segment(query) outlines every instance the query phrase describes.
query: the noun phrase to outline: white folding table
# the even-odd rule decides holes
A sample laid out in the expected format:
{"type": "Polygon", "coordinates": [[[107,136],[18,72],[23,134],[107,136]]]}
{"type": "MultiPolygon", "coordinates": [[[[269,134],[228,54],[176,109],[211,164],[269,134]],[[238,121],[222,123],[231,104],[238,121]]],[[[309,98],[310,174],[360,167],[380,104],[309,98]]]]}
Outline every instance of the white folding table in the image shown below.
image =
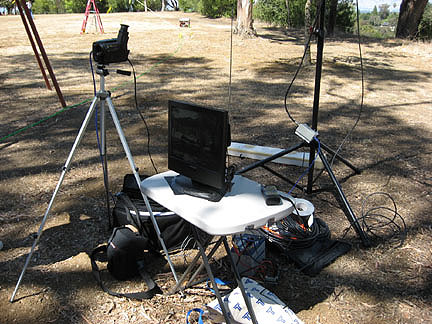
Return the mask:
{"type": "MultiPolygon", "coordinates": [[[[268,223],[277,221],[291,214],[294,208],[291,202],[283,199],[281,205],[270,206],[266,205],[265,200],[261,192],[261,184],[239,175],[234,175],[232,189],[218,202],[212,202],[204,199],[186,195],[175,195],[167,181],[167,177],[173,177],[179,174],[173,171],[168,171],[145,179],[141,183],[141,189],[144,194],[178,215],[196,227],[213,236],[220,236],[218,243],[207,257],[204,246],[196,239],[200,252],[192,263],[192,267],[201,255],[208,275],[212,283],[226,322],[230,323],[229,317],[214,279],[208,260],[222,241],[231,263],[232,269],[254,324],[258,324],[249,300],[246,296],[242,282],[226,239],[227,236],[258,228],[268,223]]],[[[177,289],[183,283],[184,277],[177,284],[177,289]]]]}

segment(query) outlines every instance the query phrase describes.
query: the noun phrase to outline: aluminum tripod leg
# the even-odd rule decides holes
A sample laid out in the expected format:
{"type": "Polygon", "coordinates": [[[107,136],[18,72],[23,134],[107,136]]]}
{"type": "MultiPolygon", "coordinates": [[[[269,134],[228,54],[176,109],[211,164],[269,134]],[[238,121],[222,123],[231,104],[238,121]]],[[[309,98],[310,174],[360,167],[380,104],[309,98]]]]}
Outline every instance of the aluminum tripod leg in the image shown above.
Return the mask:
{"type": "Polygon", "coordinates": [[[94,111],[98,98],[96,95],[93,100],[82,124],[78,134],[64,166],[58,182],[44,215],[35,239],[30,251],[27,257],[26,261],[19,278],[13,293],[10,299],[10,302],[13,302],[18,289],[23,278],[30,261],[33,255],[35,249],[40,239],[46,221],[55,199],[63,181],[66,174],[69,169],[71,163],[77,147],[80,143],[94,111]]]}
{"type": "MultiPolygon", "coordinates": [[[[131,153],[122,129],[116,112],[114,106],[110,97],[108,96],[106,99],[111,115],[119,136],[125,152],[129,162],[130,166],[135,177],[138,188],[140,188],[141,180],[138,173],[138,170],[135,164],[131,153]]],[[[147,209],[149,212],[152,223],[167,259],[175,280],[178,284],[178,279],[173,265],[170,258],[169,254],[163,239],[158,225],[151,208],[150,204],[146,195],[140,190],[147,209]]]]}
{"type": "Polygon", "coordinates": [[[109,229],[111,229],[113,225],[111,221],[110,208],[110,198],[109,187],[108,166],[106,148],[106,121],[105,114],[106,116],[105,104],[105,100],[101,98],[100,105],[100,147],[101,159],[103,171],[103,178],[105,190],[106,200],[107,214],[109,229]]]}

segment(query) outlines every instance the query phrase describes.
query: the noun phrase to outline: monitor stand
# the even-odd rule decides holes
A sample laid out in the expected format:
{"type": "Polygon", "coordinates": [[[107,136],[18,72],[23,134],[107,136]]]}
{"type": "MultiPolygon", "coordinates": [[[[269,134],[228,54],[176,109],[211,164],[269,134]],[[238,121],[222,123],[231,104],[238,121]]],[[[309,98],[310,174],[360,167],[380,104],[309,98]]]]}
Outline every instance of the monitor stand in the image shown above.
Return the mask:
{"type": "Polygon", "coordinates": [[[216,202],[220,201],[225,194],[226,190],[216,188],[193,181],[189,178],[182,175],[178,175],[176,176],[164,177],[170,186],[175,195],[180,195],[184,194],[196,197],[205,199],[209,201],[216,202]]]}

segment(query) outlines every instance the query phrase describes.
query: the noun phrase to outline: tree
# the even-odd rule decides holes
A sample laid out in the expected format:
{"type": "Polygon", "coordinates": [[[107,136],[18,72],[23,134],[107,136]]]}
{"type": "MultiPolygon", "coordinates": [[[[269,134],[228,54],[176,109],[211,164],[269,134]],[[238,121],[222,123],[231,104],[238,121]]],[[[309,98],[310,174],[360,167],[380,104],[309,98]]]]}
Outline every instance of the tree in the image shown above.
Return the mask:
{"type": "Polygon", "coordinates": [[[253,5],[251,0],[237,0],[237,25],[235,28],[234,33],[244,36],[256,36],[256,31],[253,26],[252,11],[253,5]]]}
{"type": "Polygon", "coordinates": [[[420,22],[426,6],[429,0],[402,0],[396,32],[396,38],[413,38],[416,36],[420,22]]]}
{"type": "Polygon", "coordinates": [[[381,19],[385,19],[389,16],[390,12],[390,5],[386,4],[380,4],[379,7],[379,14],[381,19]]]}
{"type": "Polygon", "coordinates": [[[423,39],[432,39],[432,4],[428,3],[426,7],[421,21],[419,25],[419,37],[423,39]]]}
{"type": "Polygon", "coordinates": [[[287,27],[291,27],[290,17],[290,13],[289,0],[285,0],[286,7],[287,11],[287,19],[286,24],[287,22],[287,27]]]}
{"type": "Polygon", "coordinates": [[[330,35],[330,36],[334,34],[334,30],[336,23],[337,10],[338,0],[330,0],[330,7],[328,19],[327,30],[328,35],[330,35]]]}
{"type": "Polygon", "coordinates": [[[200,13],[204,15],[209,17],[214,18],[225,16],[231,16],[236,2],[232,0],[220,0],[216,1],[212,0],[201,0],[201,4],[199,10],[200,13]]]}
{"type": "Polygon", "coordinates": [[[309,40],[312,26],[312,0],[306,0],[305,7],[305,24],[304,28],[305,38],[305,51],[304,64],[307,65],[311,64],[311,56],[309,40]]]}

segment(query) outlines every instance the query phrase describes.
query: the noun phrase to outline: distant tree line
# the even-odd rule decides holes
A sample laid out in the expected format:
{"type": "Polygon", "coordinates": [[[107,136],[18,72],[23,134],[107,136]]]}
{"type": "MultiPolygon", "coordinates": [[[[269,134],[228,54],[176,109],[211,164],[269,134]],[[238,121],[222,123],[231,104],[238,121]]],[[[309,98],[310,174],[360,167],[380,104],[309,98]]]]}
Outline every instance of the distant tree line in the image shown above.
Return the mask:
{"type": "MultiPolygon", "coordinates": [[[[432,39],[432,7],[428,0],[402,0],[399,13],[391,12],[389,4],[381,4],[370,13],[362,14],[360,24],[363,32],[372,36],[378,36],[381,31],[374,27],[380,26],[389,27],[388,29],[380,29],[391,37],[432,39]]],[[[211,18],[237,15],[237,5],[245,0],[95,0],[100,13],[108,12],[145,11],[149,9],[155,11],[168,9],[181,10],[188,12],[198,12],[211,18]]],[[[314,18],[318,0],[246,0],[253,4],[253,17],[276,26],[299,28],[311,24],[305,20],[309,15],[314,18]]],[[[331,34],[336,30],[347,32],[352,32],[356,25],[356,8],[353,0],[325,0],[326,12],[326,27],[327,33],[331,34]]],[[[77,13],[84,12],[88,0],[33,0],[33,12],[37,14],[48,13],[77,13]]],[[[0,0],[0,6],[12,9],[14,5],[12,0],[0,0]]]]}

